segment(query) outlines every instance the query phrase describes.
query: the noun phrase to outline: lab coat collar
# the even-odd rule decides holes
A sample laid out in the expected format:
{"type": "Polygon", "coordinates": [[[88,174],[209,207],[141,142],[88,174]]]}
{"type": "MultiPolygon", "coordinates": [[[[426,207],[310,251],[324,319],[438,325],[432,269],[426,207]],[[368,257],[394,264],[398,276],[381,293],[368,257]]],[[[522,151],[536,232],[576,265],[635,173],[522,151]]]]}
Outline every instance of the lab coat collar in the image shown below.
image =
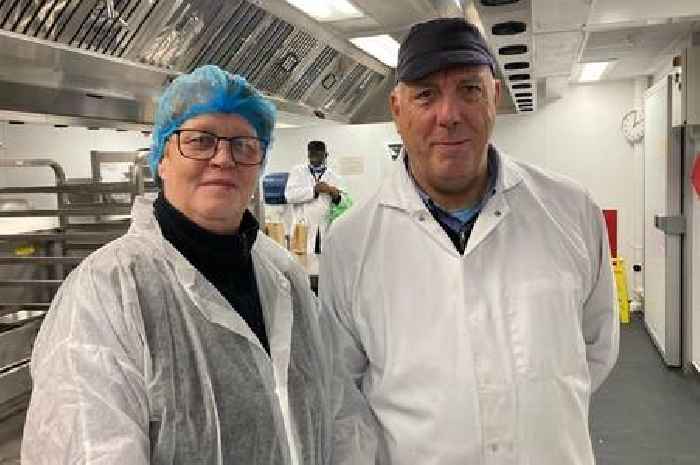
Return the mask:
{"type": "MultiPolygon", "coordinates": [[[[401,158],[398,162],[395,171],[389,180],[382,185],[379,195],[380,204],[389,207],[397,208],[410,213],[415,213],[427,210],[404,166],[405,150],[402,150],[401,158]]],[[[498,157],[498,172],[495,187],[496,195],[507,191],[518,185],[523,179],[522,172],[518,165],[511,160],[508,156],[499,152],[494,145],[489,145],[489,156],[498,157]]]]}
{"type": "MultiPolygon", "coordinates": [[[[153,201],[140,196],[135,199],[132,209],[132,225],[128,233],[140,235],[164,256],[169,257],[177,277],[205,318],[245,337],[263,350],[257,338],[239,315],[226,306],[226,301],[211,284],[203,284],[207,280],[163,237],[153,211],[153,201]]],[[[268,257],[271,244],[263,235],[259,235],[251,250],[264,316],[271,335],[270,340],[272,355],[284,360],[289,358],[288,350],[283,349],[288,345],[291,335],[291,295],[290,282],[284,274],[268,257]]]]}

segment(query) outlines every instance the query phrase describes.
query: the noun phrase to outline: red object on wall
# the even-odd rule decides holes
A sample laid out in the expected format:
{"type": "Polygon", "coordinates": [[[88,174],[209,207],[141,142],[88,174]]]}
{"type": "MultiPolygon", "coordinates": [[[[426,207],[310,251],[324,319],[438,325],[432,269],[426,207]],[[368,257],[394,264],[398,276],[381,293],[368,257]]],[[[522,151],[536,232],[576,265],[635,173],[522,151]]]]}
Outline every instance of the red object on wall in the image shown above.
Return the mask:
{"type": "Polygon", "coordinates": [[[603,212],[607,228],[610,247],[611,255],[613,258],[617,258],[617,210],[605,209],[603,212]]]}
{"type": "Polygon", "coordinates": [[[691,177],[691,181],[697,195],[700,196],[700,152],[696,156],[694,163],[691,177]]]}

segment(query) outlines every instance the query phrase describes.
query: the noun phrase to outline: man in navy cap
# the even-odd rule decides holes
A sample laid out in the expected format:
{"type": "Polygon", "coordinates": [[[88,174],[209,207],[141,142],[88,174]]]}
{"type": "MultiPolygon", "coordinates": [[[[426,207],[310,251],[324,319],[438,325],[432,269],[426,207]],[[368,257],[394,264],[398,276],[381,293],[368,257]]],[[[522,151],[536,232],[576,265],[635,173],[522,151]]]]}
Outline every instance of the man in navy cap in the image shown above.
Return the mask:
{"type": "Polygon", "coordinates": [[[589,398],[609,374],[618,354],[619,331],[617,307],[604,222],[600,209],[584,189],[568,179],[508,158],[490,142],[502,85],[495,77],[496,61],[477,27],[461,19],[438,19],[415,25],[400,46],[396,86],[390,97],[391,110],[405,149],[395,172],[364,205],[359,205],[336,223],[327,236],[318,285],[324,310],[335,314],[344,326],[342,360],[353,374],[383,428],[390,463],[432,465],[481,464],[594,465],[588,426],[589,398]]]}

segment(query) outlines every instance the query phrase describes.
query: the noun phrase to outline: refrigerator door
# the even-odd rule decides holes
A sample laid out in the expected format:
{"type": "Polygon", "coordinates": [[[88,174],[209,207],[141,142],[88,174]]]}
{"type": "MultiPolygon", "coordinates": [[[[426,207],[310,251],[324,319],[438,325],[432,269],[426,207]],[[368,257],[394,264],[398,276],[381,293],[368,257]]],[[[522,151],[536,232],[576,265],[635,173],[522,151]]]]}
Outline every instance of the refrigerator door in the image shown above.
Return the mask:
{"type": "Polygon", "coordinates": [[[684,147],[683,203],[686,231],[684,238],[683,253],[683,364],[685,369],[700,371],[700,193],[693,187],[692,176],[696,163],[700,163],[700,125],[692,125],[685,128],[684,147]]]}
{"type": "Polygon", "coordinates": [[[672,128],[672,80],[670,76],[649,89],[645,95],[645,162],[644,166],[645,192],[644,246],[645,264],[644,284],[645,296],[645,323],[648,331],[667,365],[680,366],[681,328],[681,256],[682,236],[679,232],[679,223],[683,223],[681,207],[681,188],[683,141],[683,127],[672,128]]]}

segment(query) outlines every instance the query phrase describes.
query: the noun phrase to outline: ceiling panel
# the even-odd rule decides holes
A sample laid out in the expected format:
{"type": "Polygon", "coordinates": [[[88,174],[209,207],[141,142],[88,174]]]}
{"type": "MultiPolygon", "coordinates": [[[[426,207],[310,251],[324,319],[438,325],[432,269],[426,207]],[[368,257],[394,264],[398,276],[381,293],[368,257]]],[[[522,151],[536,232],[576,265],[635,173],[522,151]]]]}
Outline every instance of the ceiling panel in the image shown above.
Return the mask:
{"type": "Polygon", "coordinates": [[[590,33],[581,61],[585,62],[612,59],[654,59],[674,42],[688,35],[692,29],[692,25],[688,23],[681,23],[634,28],[628,28],[616,30],[590,33]]]}
{"type": "MultiPolygon", "coordinates": [[[[407,29],[412,24],[429,19],[436,16],[436,12],[427,0],[386,0],[382,1],[370,0],[353,0],[354,4],[371,18],[373,22],[384,31],[390,31],[407,29]]],[[[351,35],[357,30],[372,24],[368,21],[357,20],[344,22],[330,23],[341,32],[346,32],[351,35]]]]}
{"type": "Polygon", "coordinates": [[[332,28],[341,35],[347,37],[353,37],[363,35],[374,35],[386,30],[374,18],[368,17],[364,17],[362,18],[352,19],[341,21],[325,23],[326,25],[332,28]]]}
{"type": "Polygon", "coordinates": [[[576,58],[580,44],[583,39],[583,32],[562,32],[560,33],[536,34],[534,38],[535,44],[535,69],[538,77],[555,76],[569,73],[576,58]]]}
{"type": "Polygon", "coordinates": [[[630,79],[648,74],[650,68],[657,60],[646,57],[627,57],[620,61],[606,73],[606,79],[630,79]]]}
{"type": "Polygon", "coordinates": [[[593,3],[589,24],[591,25],[656,20],[663,18],[691,18],[700,15],[700,0],[670,0],[666,1],[660,0],[598,0],[593,3]]]}
{"type": "Polygon", "coordinates": [[[537,33],[544,31],[567,31],[580,29],[587,21],[590,8],[590,0],[532,0],[533,32],[537,33]]]}

